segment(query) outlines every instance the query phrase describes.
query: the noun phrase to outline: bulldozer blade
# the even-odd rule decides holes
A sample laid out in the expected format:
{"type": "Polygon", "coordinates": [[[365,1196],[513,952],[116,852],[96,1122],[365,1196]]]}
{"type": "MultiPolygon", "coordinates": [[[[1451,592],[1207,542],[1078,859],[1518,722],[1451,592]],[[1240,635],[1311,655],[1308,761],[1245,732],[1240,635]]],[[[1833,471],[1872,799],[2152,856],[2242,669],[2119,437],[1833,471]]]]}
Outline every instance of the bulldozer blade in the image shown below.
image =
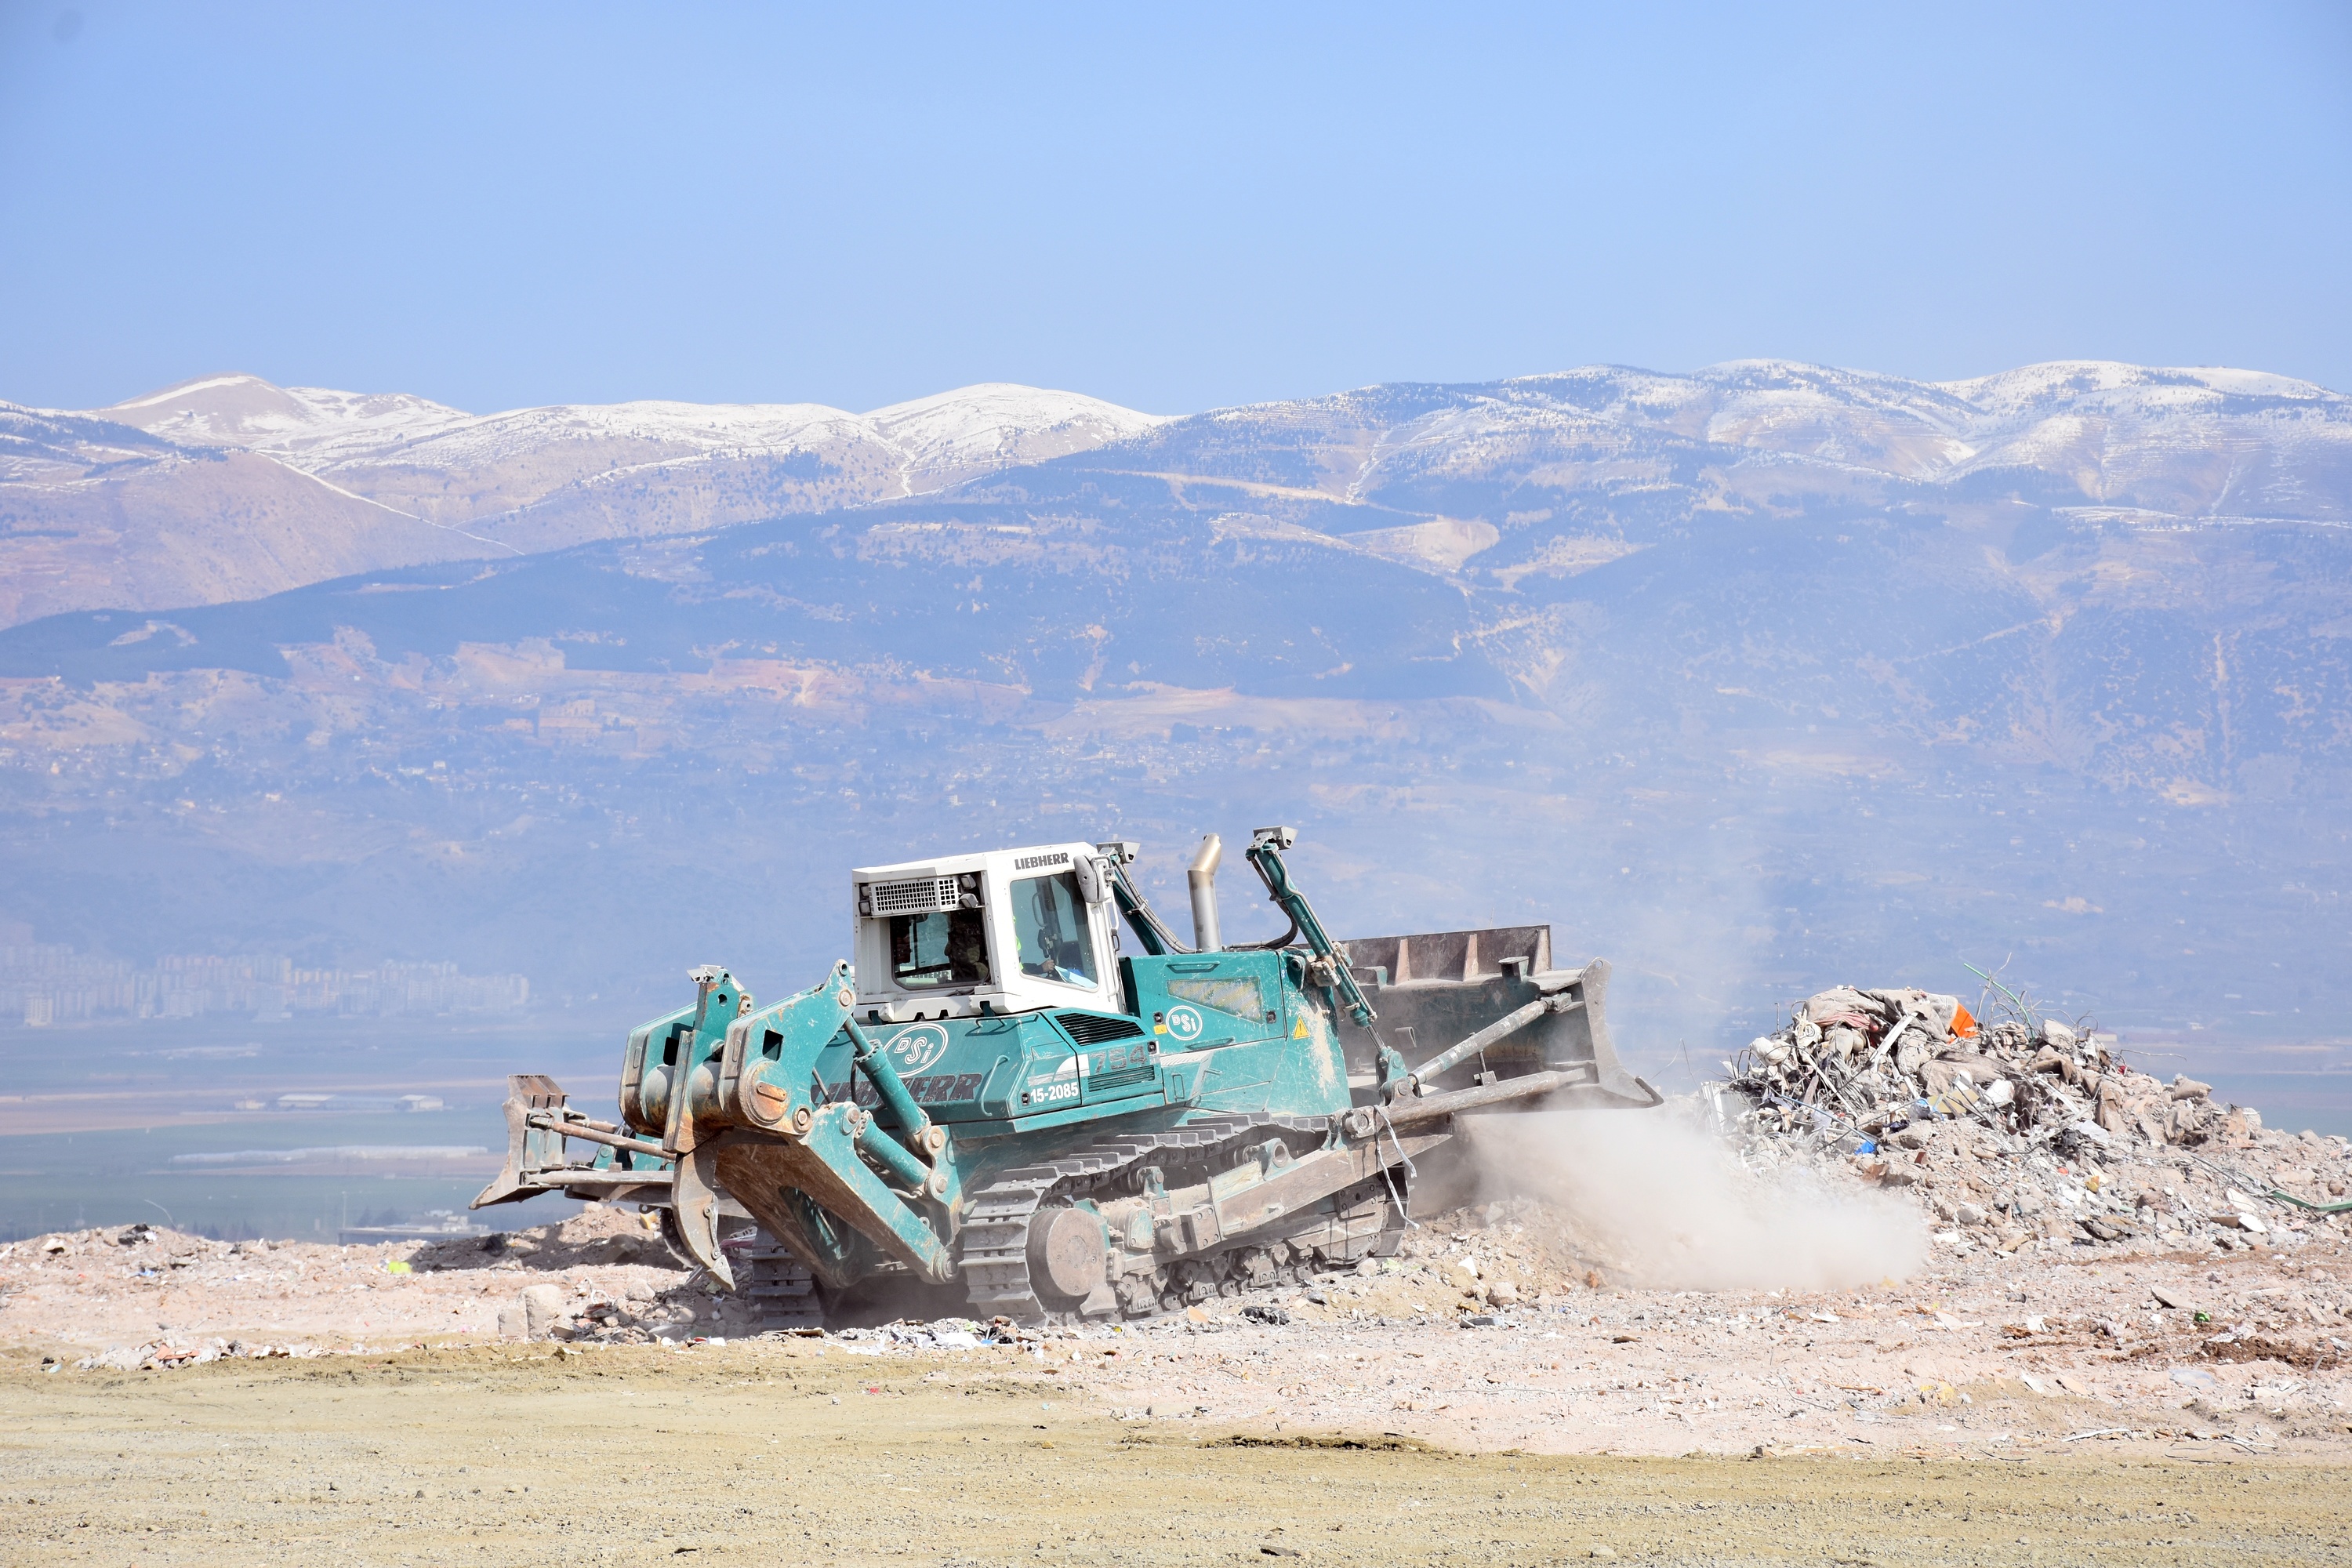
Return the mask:
{"type": "MultiPolygon", "coordinates": [[[[1538,1070],[1568,1075],[1553,1091],[1555,1105],[1651,1108],[1663,1102],[1657,1090],[1622,1067],[1605,1016],[1610,964],[1596,958],[1580,969],[1553,969],[1549,925],[1353,939],[1345,944],[1353,974],[1369,987],[1382,1032],[1399,1041],[1459,1042],[1415,1069],[1423,1093],[1462,1087],[1435,1082],[1442,1075],[1465,1080],[1490,1068],[1505,1078],[1538,1070]]],[[[1377,1059],[1380,1041],[1343,1016],[1335,1022],[1354,1062],[1367,1068],[1377,1059]]]]}
{"type": "Polygon", "coordinates": [[[678,1236],[692,1260],[707,1270],[728,1290],[734,1289],[732,1269],[719,1237],[719,1199],[716,1183],[717,1146],[704,1143],[677,1161],[672,1197],[678,1236]]]}

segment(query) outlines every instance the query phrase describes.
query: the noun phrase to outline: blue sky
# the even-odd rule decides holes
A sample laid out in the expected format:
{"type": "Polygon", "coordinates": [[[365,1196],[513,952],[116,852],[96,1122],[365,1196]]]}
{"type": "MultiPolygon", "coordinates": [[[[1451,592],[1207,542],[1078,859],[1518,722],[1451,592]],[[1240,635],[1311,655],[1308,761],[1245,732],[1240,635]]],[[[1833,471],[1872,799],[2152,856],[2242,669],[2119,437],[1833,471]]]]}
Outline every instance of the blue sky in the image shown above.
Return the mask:
{"type": "Polygon", "coordinates": [[[471,409],[644,397],[875,405],[979,380],[1030,381],[1167,413],[1404,379],[1481,379],[1608,361],[1671,369],[1770,354],[1944,379],[2063,356],[2256,366],[2352,390],[2352,5],[956,7],[135,5],[43,3],[0,7],[0,397],[50,406],[97,405],[195,374],[240,368],[282,382],[415,392],[471,409]]]}

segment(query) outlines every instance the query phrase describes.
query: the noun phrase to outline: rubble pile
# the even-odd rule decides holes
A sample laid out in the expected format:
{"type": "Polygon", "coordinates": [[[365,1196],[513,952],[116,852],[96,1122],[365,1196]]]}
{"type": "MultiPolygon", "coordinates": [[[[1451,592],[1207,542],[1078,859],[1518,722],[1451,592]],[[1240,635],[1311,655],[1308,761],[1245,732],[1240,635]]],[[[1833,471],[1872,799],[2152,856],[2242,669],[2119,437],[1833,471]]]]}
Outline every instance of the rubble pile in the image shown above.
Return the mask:
{"type": "Polygon", "coordinates": [[[1866,1181],[1912,1188],[1950,1229],[1941,1238],[1960,1250],[1989,1244],[2009,1252],[2034,1240],[2152,1241],[2231,1248],[2293,1239],[2346,1201],[2352,1151],[2344,1138],[2266,1129],[2254,1109],[2216,1104],[2210,1086],[2177,1074],[2169,1082],[2131,1068],[2094,1029],[2040,1016],[2020,1004],[2004,1021],[1981,1025],[1958,997],[1916,990],[1837,987],[1809,998],[1780,1030],[1755,1040],[1727,1066],[1727,1089],[1748,1103],[1724,1121],[1751,1158],[1844,1157],[1866,1181]]]}
{"type": "Polygon", "coordinates": [[[1957,996],[1906,989],[1862,990],[1843,985],[1808,998],[1782,1030],[1757,1039],[1728,1067],[1732,1086],[1757,1101],[1760,1119],[1788,1124],[1832,1122],[1865,1134],[1918,1120],[1986,1110],[2013,1131],[2040,1128],[2060,1142],[2089,1136],[2079,1125],[2089,1121],[2108,1134],[2139,1133],[2152,1142],[2198,1142],[2209,1135],[2209,1088],[2183,1079],[2172,1086],[2118,1068],[2101,1037],[2053,1019],[2015,1019],[1983,1027],[1957,996]]]}

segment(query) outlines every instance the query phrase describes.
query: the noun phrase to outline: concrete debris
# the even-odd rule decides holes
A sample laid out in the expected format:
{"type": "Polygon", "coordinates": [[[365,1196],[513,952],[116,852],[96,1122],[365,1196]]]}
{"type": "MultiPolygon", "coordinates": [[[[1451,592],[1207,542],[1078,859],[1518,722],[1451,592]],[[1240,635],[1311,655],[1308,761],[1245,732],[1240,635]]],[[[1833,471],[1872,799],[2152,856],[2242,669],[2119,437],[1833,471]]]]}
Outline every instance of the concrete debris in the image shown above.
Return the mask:
{"type": "Polygon", "coordinates": [[[226,1359],[308,1358],[327,1353],[319,1346],[307,1343],[279,1344],[249,1343],[246,1341],[214,1338],[205,1342],[158,1340],[132,1348],[116,1346],[73,1363],[77,1370],[140,1371],[175,1370],[226,1359]]]}
{"type": "MultiPolygon", "coordinates": [[[[565,1321],[570,1315],[566,1291],[550,1283],[528,1287],[520,1292],[518,1300],[523,1315],[523,1337],[535,1340],[548,1335],[559,1322],[565,1321]]],[[[501,1330],[506,1326],[507,1314],[501,1312],[501,1330]]]]}
{"type": "Polygon", "coordinates": [[[1726,1065],[1727,1081],[1709,1093],[1719,1129],[1737,1139],[1748,1163],[1843,1161],[1864,1182],[1910,1190],[1945,1227],[1936,1234],[1953,1250],[2146,1242],[2229,1249],[2290,1244],[2327,1218],[2286,1199],[2320,1206],[2344,1202],[2352,1153],[2344,1138],[2268,1129],[2253,1109],[2215,1102],[2211,1085],[2178,1074],[2168,1082],[2132,1068],[2095,1027],[2042,1017],[2005,992],[2000,1022],[1982,1023],[1958,997],[1912,989],[1837,987],[1807,999],[1780,1030],[1757,1039],[1726,1065]]]}
{"type": "Polygon", "coordinates": [[[2048,1129],[2047,1141],[2066,1143],[2097,1135],[2075,1130],[2086,1122],[2104,1133],[2193,1144],[2217,1135],[2219,1120],[2202,1096],[2176,1096],[2155,1079],[2124,1069],[2111,1056],[2108,1037],[2057,1021],[2027,1016],[1986,1026],[1956,996],[1908,989],[1863,990],[1843,985],[1809,998],[1781,1030],[1754,1041],[1728,1068],[1733,1086],[1786,1125],[1827,1118],[1867,1135],[1900,1129],[1913,1122],[1984,1111],[2011,1129],[2048,1129]]]}
{"type": "Polygon", "coordinates": [[[826,1342],[844,1345],[854,1353],[880,1354],[923,1351],[974,1349],[983,1344],[1036,1343],[1041,1332],[1035,1328],[1023,1329],[1002,1316],[984,1322],[964,1318],[943,1318],[930,1321],[905,1320],[868,1329],[847,1329],[821,1335],[826,1342]]]}

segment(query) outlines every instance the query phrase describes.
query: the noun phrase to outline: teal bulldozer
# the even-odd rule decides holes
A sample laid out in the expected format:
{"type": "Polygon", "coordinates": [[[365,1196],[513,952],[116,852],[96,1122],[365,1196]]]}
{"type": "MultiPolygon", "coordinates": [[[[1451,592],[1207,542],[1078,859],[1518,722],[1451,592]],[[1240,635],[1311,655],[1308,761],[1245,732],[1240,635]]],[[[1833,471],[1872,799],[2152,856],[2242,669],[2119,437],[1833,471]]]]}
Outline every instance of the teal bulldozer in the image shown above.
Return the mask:
{"type": "Polygon", "coordinates": [[[1333,941],[1288,873],[1291,828],[1258,829],[1244,854],[1288,929],[1269,942],[1223,944],[1214,882],[1223,847],[1213,834],[1189,868],[1195,940],[1183,943],[1135,888],[1133,843],[1066,843],[946,857],[853,871],[854,952],[812,988],[763,1005],[725,968],[697,969],[693,1002],[632,1032],[621,1069],[617,1121],[590,1118],[543,1076],[511,1079],[509,1158],[475,1207],[554,1191],[659,1208],[673,1242],[729,1289],[762,1268],[786,1320],[812,1323],[845,1293],[887,1276],[961,1294],[974,1315],[1034,1322],[1147,1317],[1387,1254],[1401,1241],[1415,1196],[1438,1201],[1473,1117],[1570,1106],[1654,1107],[1661,1097],[1620,1065],[1604,1015],[1608,964],[1554,969],[1548,925],[1333,941]]]}

